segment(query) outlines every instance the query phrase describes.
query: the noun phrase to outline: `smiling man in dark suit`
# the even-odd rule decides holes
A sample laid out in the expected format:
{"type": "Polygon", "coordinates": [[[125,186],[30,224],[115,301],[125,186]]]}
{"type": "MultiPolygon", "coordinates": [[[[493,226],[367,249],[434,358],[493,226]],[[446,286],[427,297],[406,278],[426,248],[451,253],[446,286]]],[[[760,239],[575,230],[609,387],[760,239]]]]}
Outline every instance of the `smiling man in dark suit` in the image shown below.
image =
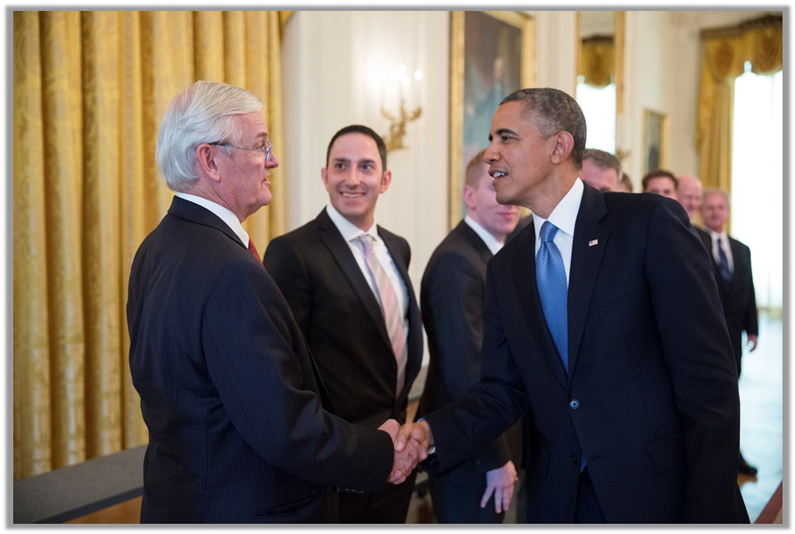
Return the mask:
{"type": "Polygon", "coordinates": [[[736,483],[739,434],[739,402],[736,369],[710,262],[681,205],[660,196],[598,192],[578,179],[586,136],[585,120],[577,102],[557,89],[523,89],[505,98],[492,119],[489,147],[484,154],[500,203],[521,205],[533,210],[533,225],[507,244],[489,263],[486,286],[482,378],[463,399],[400,430],[396,446],[418,426],[430,436],[434,452],[426,464],[443,471],[472,455],[522,417],[529,428],[527,521],[545,523],[717,523],[749,521],[736,483]]]}
{"type": "Polygon", "coordinates": [[[278,165],[261,112],[262,102],[250,92],[226,84],[198,81],[174,98],[165,113],[157,143],[157,164],[169,188],[177,192],[167,215],[142,243],[133,261],[127,306],[131,374],[150,436],[144,463],[142,523],[321,523],[335,520],[334,500],[328,498],[330,485],[362,492],[376,490],[390,476],[393,460],[392,438],[398,429],[395,420],[367,428],[353,425],[325,411],[321,404],[322,384],[317,380],[308,348],[283,296],[262,265],[241,222],[271,201],[269,172],[278,165]]]}
{"type": "MultiPolygon", "coordinates": [[[[331,201],[312,222],[271,241],[264,256],[264,264],[282,291],[311,350],[338,415],[351,422],[374,427],[390,417],[405,423],[409,390],[420,369],[423,347],[421,318],[408,272],[410,248],[406,240],[376,224],[375,211],[378,198],[388,190],[393,176],[386,166],[386,147],[378,134],[366,126],[352,125],[339,130],[329,142],[326,165],[320,174],[331,201]]],[[[386,484],[372,495],[359,495],[339,492],[340,523],[405,523],[416,474],[412,475],[397,487],[386,484]]]]}

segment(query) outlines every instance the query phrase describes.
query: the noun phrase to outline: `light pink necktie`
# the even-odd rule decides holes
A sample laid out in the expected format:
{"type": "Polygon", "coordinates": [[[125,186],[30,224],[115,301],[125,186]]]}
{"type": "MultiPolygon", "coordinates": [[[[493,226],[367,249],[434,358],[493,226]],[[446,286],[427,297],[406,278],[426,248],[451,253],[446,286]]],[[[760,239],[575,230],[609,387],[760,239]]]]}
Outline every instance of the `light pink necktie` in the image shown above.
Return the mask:
{"type": "Polygon", "coordinates": [[[376,257],[373,248],[374,237],[366,234],[356,239],[361,244],[365,257],[366,264],[375,282],[376,288],[376,296],[379,301],[389,337],[397,363],[398,370],[396,396],[401,392],[405,383],[406,358],[405,349],[406,341],[403,330],[403,319],[402,308],[399,303],[395,289],[386,272],[376,257]]]}

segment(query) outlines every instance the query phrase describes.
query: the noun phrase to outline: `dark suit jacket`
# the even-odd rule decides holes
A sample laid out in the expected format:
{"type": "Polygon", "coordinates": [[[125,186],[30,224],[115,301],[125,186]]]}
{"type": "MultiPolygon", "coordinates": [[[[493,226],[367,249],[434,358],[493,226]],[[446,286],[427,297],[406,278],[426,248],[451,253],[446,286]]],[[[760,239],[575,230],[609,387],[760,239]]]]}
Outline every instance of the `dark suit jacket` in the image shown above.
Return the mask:
{"type": "Polygon", "coordinates": [[[378,234],[384,241],[408,290],[409,298],[409,331],[407,340],[408,354],[405,388],[396,401],[397,365],[379,305],[348,245],[324,209],[315,220],[270,242],[264,256],[264,265],[282,291],[318,365],[322,379],[328,391],[336,413],[346,420],[376,428],[388,418],[396,418],[401,424],[405,422],[408,392],[420,369],[423,349],[421,317],[407,269],[410,261],[410,249],[406,240],[378,226],[378,234]]]}
{"type": "MultiPolygon", "coordinates": [[[[742,352],[742,331],[750,335],[758,335],[758,318],[751,263],[751,255],[749,247],[734,238],[729,237],[730,248],[732,253],[734,266],[733,276],[727,291],[719,290],[723,307],[724,314],[739,371],[742,352]]],[[[715,280],[721,280],[720,269],[712,253],[712,238],[708,232],[699,228],[697,230],[709,254],[713,265],[715,280]]]]}
{"type": "Polygon", "coordinates": [[[278,287],[227,225],[207,209],[175,196],[168,214],[143,242],[135,256],[130,277],[127,310],[130,339],[130,367],[134,385],[140,396],[143,417],[150,432],[144,464],[144,488],[141,521],[159,523],[326,522],[326,485],[337,485],[371,492],[384,483],[392,467],[392,442],[385,432],[354,426],[323,410],[307,346],[278,287]]]}
{"type": "Polygon", "coordinates": [[[736,370],[714,279],[707,256],[681,205],[658,195],[603,194],[586,185],[575,227],[568,294],[569,374],[565,372],[544,319],[536,284],[534,230],[528,227],[489,262],[486,288],[482,378],[462,401],[426,417],[434,436],[440,470],[477,451],[525,414],[530,414],[531,432],[527,511],[529,522],[562,523],[573,522],[581,458],[585,458],[603,512],[609,523],[748,522],[747,514],[736,484],[739,440],[739,401],[736,370]]]}
{"type": "MultiPolygon", "coordinates": [[[[487,265],[493,254],[475,231],[462,220],[445,238],[435,250],[427,265],[422,279],[420,296],[423,321],[428,338],[430,361],[425,385],[417,416],[422,417],[445,406],[464,395],[479,379],[481,367],[481,346],[483,338],[483,302],[487,265]]],[[[518,467],[520,463],[521,429],[512,427],[511,431],[497,439],[493,444],[480,451],[472,458],[442,474],[442,480],[468,485],[484,486],[486,472],[503,466],[509,460],[513,460],[518,467]]]]}

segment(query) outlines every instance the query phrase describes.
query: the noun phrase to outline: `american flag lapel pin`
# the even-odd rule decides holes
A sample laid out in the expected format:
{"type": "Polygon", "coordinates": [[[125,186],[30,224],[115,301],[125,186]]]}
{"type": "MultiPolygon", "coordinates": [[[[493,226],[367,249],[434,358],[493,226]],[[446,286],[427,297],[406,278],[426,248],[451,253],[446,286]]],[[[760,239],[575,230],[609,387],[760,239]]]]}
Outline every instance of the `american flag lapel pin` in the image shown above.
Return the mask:
{"type": "Polygon", "coordinates": [[[591,240],[588,242],[588,246],[591,247],[596,246],[598,243],[598,239],[593,239],[595,240],[591,240]]]}

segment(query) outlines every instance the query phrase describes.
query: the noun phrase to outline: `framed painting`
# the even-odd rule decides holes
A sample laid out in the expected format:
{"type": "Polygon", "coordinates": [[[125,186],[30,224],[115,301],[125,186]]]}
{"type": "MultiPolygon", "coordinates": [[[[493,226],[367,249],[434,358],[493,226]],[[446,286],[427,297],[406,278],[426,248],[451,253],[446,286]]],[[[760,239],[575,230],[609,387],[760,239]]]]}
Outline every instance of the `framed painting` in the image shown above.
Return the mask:
{"type": "Polygon", "coordinates": [[[666,115],[645,108],[644,113],[644,119],[643,155],[644,159],[643,166],[643,175],[647,174],[652,171],[663,168],[667,165],[667,149],[668,119],[666,115]]]}
{"type": "Polygon", "coordinates": [[[482,149],[487,147],[491,119],[500,101],[514,90],[535,86],[535,20],[523,12],[505,11],[458,11],[451,12],[450,159],[449,194],[449,220],[450,228],[454,227],[466,213],[461,193],[464,181],[464,172],[468,161],[482,149]]]}

